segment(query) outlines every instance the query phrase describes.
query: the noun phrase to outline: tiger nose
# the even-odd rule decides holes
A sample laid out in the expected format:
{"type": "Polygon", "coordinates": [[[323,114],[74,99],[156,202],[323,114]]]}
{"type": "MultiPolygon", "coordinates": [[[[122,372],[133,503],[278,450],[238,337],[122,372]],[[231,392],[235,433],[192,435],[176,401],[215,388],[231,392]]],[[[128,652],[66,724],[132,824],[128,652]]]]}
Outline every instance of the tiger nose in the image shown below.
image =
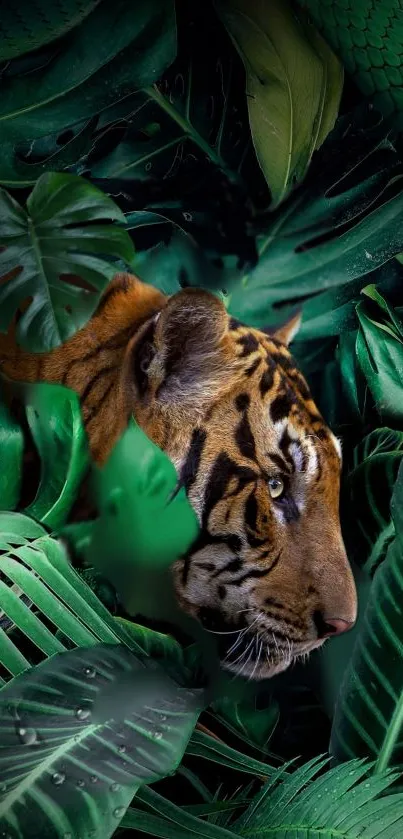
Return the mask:
{"type": "Polygon", "coordinates": [[[338,619],[326,619],[319,613],[315,613],[314,620],[317,630],[319,639],[324,639],[328,637],[339,635],[351,629],[354,623],[340,618],[338,619]]]}

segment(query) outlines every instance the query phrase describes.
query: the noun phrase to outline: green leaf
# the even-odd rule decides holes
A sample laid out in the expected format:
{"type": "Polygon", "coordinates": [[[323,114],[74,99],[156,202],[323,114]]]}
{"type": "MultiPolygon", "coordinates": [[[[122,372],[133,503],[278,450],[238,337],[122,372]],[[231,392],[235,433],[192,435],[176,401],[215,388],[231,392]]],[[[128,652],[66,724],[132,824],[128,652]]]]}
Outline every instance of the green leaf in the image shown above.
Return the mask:
{"type": "Polygon", "coordinates": [[[26,414],[32,436],[41,460],[41,473],[39,486],[34,502],[24,510],[26,514],[39,520],[52,529],[57,529],[66,521],[89,463],[86,435],[82,421],[79,401],[76,394],[62,386],[40,383],[27,389],[26,404],[26,414]]]}
{"type": "MultiPolygon", "coordinates": [[[[21,635],[14,641],[12,634],[0,644],[0,663],[14,676],[30,665],[29,656],[37,660],[64,650],[67,643],[55,637],[48,627],[50,622],[58,629],[64,639],[78,646],[94,645],[100,642],[117,643],[119,635],[115,628],[113,619],[88,587],[78,576],[69,563],[61,545],[45,532],[42,526],[27,517],[17,513],[0,513],[0,542],[2,578],[0,582],[0,625],[17,627],[21,635]],[[21,659],[20,644],[24,653],[21,659]]],[[[140,651],[139,647],[131,643],[131,648],[140,651]]]]}
{"type": "Polygon", "coordinates": [[[400,662],[403,649],[402,629],[403,569],[403,469],[400,465],[392,501],[392,518],[395,530],[395,537],[389,548],[385,559],[376,572],[364,618],[364,624],[358,636],[341,691],[333,725],[331,745],[332,754],[340,761],[355,756],[370,756],[377,759],[377,770],[403,762],[402,741],[403,707],[403,674],[400,662]]]}
{"type": "Polygon", "coordinates": [[[149,658],[139,658],[122,646],[102,644],[92,648],[72,650],[53,657],[15,679],[0,692],[0,761],[2,767],[0,801],[0,827],[6,832],[12,830],[25,839],[36,837],[41,823],[41,835],[60,837],[70,834],[77,837],[91,831],[100,839],[108,839],[112,836],[139,784],[150,783],[174,771],[180,761],[199,712],[201,695],[180,686],[149,658]]]}
{"type": "Polygon", "coordinates": [[[369,778],[365,777],[370,767],[359,761],[353,761],[331,770],[315,778],[319,770],[324,767],[325,761],[316,758],[282,779],[281,770],[261,790],[238,821],[233,824],[236,834],[255,839],[270,837],[274,839],[284,839],[291,836],[295,839],[348,839],[397,839],[403,827],[403,794],[384,794],[397,776],[384,774],[369,778]]]}
{"type": "Polygon", "coordinates": [[[0,394],[0,460],[1,464],[0,481],[0,510],[13,510],[17,505],[19,498],[22,474],[22,462],[24,443],[22,430],[10,415],[5,404],[1,400],[1,392],[0,394]]]}
{"type": "Polygon", "coordinates": [[[348,473],[347,488],[349,493],[351,514],[354,525],[354,537],[351,541],[355,560],[362,565],[369,574],[373,574],[386,555],[387,549],[395,534],[395,530],[390,511],[391,498],[403,453],[403,432],[387,428],[378,428],[365,437],[354,449],[352,466],[348,473]]]}
{"type": "Polygon", "coordinates": [[[206,176],[211,184],[209,206],[215,178],[220,185],[224,183],[222,173],[233,184],[250,193],[256,192],[256,181],[260,176],[251,144],[246,102],[243,93],[243,67],[214,14],[207,15],[203,5],[184,3],[177,7],[178,53],[175,61],[159,82],[157,76],[147,82],[125,102],[119,102],[101,115],[99,125],[100,131],[86,162],[93,178],[102,179],[118,178],[125,183],[135,181],[141,191],[146,183],[155,185],[157,197],[163,183],[177,182],[181,197],[185,178],[186,193],[196,185],[204,185],[206,176]],[[113,142],[114,125],[125,119],[125,134],[117,134],[119,142],[113,142]],[[108,148],[108,136],[113,149],[108,148]]]}
{"type": "Polygon", "coordinates": [[[270,4],[262,4],[254,0],[215,0],[218,11],[245,64],[249,116],[253,141],[259,162],[271,190],[274,206],[280,204],[295,185],[303,179],[314,151],[318,148],[334,125],[337,116],[343,84],[343,72],[341,64],[314,28],[298,18],[285,0],[271,0],[270,4]]]}
{"type": "Polygon", "coordinates": [[[37,49],[50,42],[64,35],[74,27],[80,24],[99,2],[98,0],[62,0],[56,5],[50,6],[47,0],[36,0],[35,5],[28,0],[20,0],[18,10],[4,4],[2,8],[2,34],[0,48],[0,61],[4,62],[22,54],[37,49]]]}
{"type": "MultiPolygon", "coordinates": [[[[81,120],[87,122],[109,106],[130,96],[133,92],[146,85],[152,85],[175,57],[176,41],[174,2],[161,3],[157,0],[140,0],[135,4],[122,0],[117,0],[112,4],[101,2],[82,24],[65,40],[51,62],[39,62],[28,75],[24,69],[2,78],[2,99],[0,105],[0,120],[2,124],[2,158],[0,162],[0,181],[6,185],[30,185],[42,172],[63,167],[69,140],[64,139],[81,120]],[[54,135],[53,153],[49,151],[43,163],[31,164],[21,160],[21,149],[36,139],[54,135]]],[[[84,153],[89,151],[89,138],[84,153]]]]}
{"type": "Polygon", "coordinates": [[[132,420],[103,468],[95,470],[94,485],[100,518],[88,527],[87,544],[83,546],[87,562],[100,570],[117,588],[130,614],[148,614],[148,607],[152,608],[154,601],[159,600],[162,606],[169,600],[169,589],[157,581],[155,574],[166,571],[174,560],[187,552],[198,533],[197,519],[183,488],[176,492],[177,478],[174,466],[164,453],[144,433],[132,420]],[[111,554],[115,558],[112,568],[110,561],[111,554]]]}
{"type": "Polygon", "coordinates": [[[270,765],[244,754],[220,741],[196,730],[190,739],[186,754],[211,761],[243,773],[266,777],[272,775],[274,771],[270,765]]]}
{"type": "Polygon", "coordinates": [[[357,305],[357,313],[360,327],[357,338],[356,352],[358,361],[383,423],[403,424],[403,399],[402,380],[403,358],[403,323],[397,310],[393,309],[372,284],[363,289],[364,300],[357,305]]]}
{"type": "Polygon", "coordinates": [[[256,695],[250,695],[238,700],[226,697],[215,702],[213,706],[214,712],[235,735],[248,744],[265,750],[270,739],[273,734],[279,719],[279,708],[277,703],[274,699],[271,704],[264,708],[258,708],[256,695]]]}
{"type": "MultiPolygon", "coordinates": [[[[394,177],[398,159],[395,151],[385,136],[386,130],[382,123],[371,125],[369,116],[355,115],[340,119],[313,163],[305,184],[288,202],[271,215],[264,227],[262,222],[258,235],[259,262],[241,283],[231,289],[229,307],[232,314],[250,325],[263,326],[275,325],[279,318],[278,306],[285,307],[280,316],[287,316],[287,304],[294,306],[297,300],[301,300],[303,321],[306,309],[309,317],[310,298],[319,293],[327,295],[326,308],[330,307],[329,290],[355,283],[354,294],[365,285],[367,275],[379,268],[403,249],[403,179],[394,177]]],[[[315,307],[320,306],[319,295],[315,307]]]]}
{"type": "Polygon", "coordinates": [[[99,220],[124,222],[124,216],[113,201],[85,180],[71,175],[53,173],[41,176],[28,199],[26,211],[4,190],[0,190],[0,244],[4,249],[0,254],[0,278],[19,268],[18,276],[7,279],[0,287],[0,330],[6,331],[16,311],[26,298],[33,298],[17,325],[17,340],[32,351],[37,352],[47,350],[60,344],[84,324],[96,306],[100,293],[116,271],[112,259],[119,258],[129,263],[133,256],[133,248],[128,232],[111,224],[99,224],[99,220]],[[77,275],[98,293],[92,293],[66,281],[65,274],[77,275]]]}

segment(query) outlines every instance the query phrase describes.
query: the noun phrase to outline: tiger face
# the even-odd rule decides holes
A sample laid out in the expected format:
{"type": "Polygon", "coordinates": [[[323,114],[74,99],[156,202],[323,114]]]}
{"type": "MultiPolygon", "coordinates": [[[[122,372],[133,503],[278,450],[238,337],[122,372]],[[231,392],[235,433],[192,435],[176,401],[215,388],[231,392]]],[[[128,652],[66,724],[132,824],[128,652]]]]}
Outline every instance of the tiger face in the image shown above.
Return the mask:
{"type": "Polygon", "coordinates": [[[326,638],[349,629],[356,620],[356,593],[339,526],[339,494],[341,463],[341,446],[324,422],[287,347],[297,325],[294,320],[272,336],[232,320],[219,300],[207,293],[189,289],[171,297],[164,309],[136,336],[127,356],[129,379],[135,369],[136,417],[146,432],[165,450],[176,466],[179,484],[184,487],[199,519],[201,534],[187,556],[179,559],[173,567],[175,588],[181,607],[216,635],[222,664],[228,670],[255,679],[267,678],[287,668],[291,661],[322,645],[326,638]]]}
{"type": "Polygon", "coordinates": [[[184,486],[200,522],[200,536],[187,555],[176,562],[172,570],[177,599],[184,610],[216,635],[223,668],[253,679],[267,678],[287,668],[291,661],[321,645],[327,637],[348,630],[356,620],[356,591],[341,535],[339,517],[340,445],[318,412],[305,381],[286,348],[298,324],[291,322],[271,336],[233,321],[215,295],[188,288],[168,298],[130,275],[118,275],[103,296],[99,308],[89,323],[60,348],[36,357],[14,348],[11,352],[0,347],[4,374],[12,379],[57,381],[78,391],[93,458],[102,464],[132,415],[155,443],[164,449],[176,467],[179,486],[184,486]]]}

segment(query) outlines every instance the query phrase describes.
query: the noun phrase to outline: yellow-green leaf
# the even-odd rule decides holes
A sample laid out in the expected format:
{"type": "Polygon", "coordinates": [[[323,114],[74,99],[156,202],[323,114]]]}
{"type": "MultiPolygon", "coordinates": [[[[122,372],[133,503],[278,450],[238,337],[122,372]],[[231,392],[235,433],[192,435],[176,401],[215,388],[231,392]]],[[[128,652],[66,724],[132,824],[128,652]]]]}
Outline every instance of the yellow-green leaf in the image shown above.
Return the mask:
{"type": "Polygon", "coordinates": [[[271,0],[265,3],[260,0],[217,0],[217,9],[245,65],[249,115],[252,137],[259,162],[272,193],[273,206],[278,205],[288,194],[294,185],[303,179],[313,153],[322,143],[333,126],[338,112],[343,83],[343,71],[340,62],[306,18],[296,16],[286,0],[271,0]]]}

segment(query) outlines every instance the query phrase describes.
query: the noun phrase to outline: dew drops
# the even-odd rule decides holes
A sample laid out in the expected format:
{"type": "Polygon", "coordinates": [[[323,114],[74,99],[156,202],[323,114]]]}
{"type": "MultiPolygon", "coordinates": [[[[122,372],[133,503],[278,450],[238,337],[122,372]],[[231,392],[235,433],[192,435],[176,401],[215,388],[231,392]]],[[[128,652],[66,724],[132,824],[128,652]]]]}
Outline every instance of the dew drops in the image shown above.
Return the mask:
{"type": "Polygon", "coordinates": [[[91,713],[89,709],[78,708],[76,711],[76,716],[80,721],[84,721],[89,719],[91,715],[91,713]]]}
{"type": "Polygon", "coordinates": [[[96,677],[96,672],[95,668],[88,666],[84,668],[84,673],[86,677],[91,679],[96,677]]]}
{"type": "Polygon", "coordinates": [[[113,813],[116,818],[122,818],[125,812],[125,808],[123,807],[117,807],[114,811],[114,813],[113,813]]]}
{"type": "Polygon", "coordinates": [[[77,782],[77,786],[80,788],[83,788],[85,785],[85,781],[83,779],[79,779],[77,782]]]}
{"type": "Polygon", "coordinates": [[[118,792],[120,789],[120,785],[116,782],[111,785],[110,790],[113,792],[118,792]]]}
{"type": "Polygon", "coordinates": [[[161,740],[163,736],[163,732],[159,731],[155,731],[151,733],[154,740],[161,740]]]}
{"type": "Polygon", "coordinates": [[[165,715],[161,715],[160,718],[161,722],[166,722],[167,720],[167,716],[165,715]]]}
{"type": "Polygon", "coordinates": [[[152,167],[152,166],[151,162],[148,162],[145,167],[145,171],[150,171],[152,167]]]}
{"type": "Polygon", "coordinates": [[[55,785],[59,786],[60,785],[64,782],[66,777],[64,773],[62,772],[55,772],[52,776],[52,781],[55,785]]]}
{"type": "Polygon", "coordinates": [[[33,745],[37,740],[37,732],[32,728],[28,728],[20,727],[17,732],[19,737],[21,741],[24,745],[33,745]]]}
{"type": "Polygon", "coordinates": [[[90,781],[92,784],[96,784],[98,781],[98,780],[97,776],[93,775],[90,777],[90,781]]]}
{"type": "Polygon", "coordinates": [[[124,744],[120,744],[118,748],[118,752],[121,754],[124,754],[126,751],[126,746],[124,744]]]}

